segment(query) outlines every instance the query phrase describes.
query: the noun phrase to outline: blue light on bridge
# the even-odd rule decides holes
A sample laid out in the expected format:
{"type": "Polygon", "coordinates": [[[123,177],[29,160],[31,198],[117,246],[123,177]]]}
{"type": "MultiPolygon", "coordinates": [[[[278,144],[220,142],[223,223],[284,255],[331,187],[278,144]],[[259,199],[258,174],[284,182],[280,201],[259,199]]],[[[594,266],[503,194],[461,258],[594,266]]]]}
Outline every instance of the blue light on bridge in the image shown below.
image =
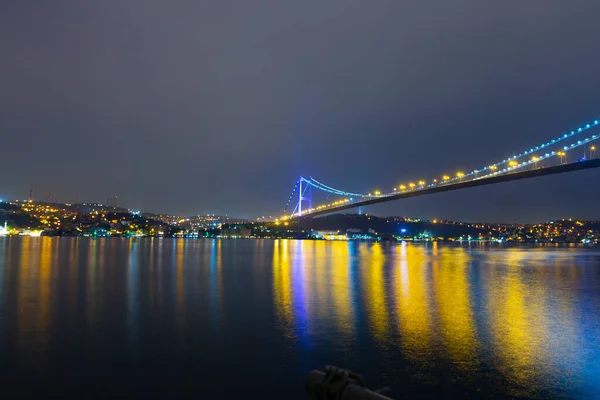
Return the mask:
{"type": "MultiPolygon", "coordinates": [[[[548,159],[549,157],[559,155],[564,156],[565,154],[558,150],[545,153],[533,158],[532,160],[525,160],[519,163],[521,157],[538,153],[540,149],[544,149],[564,140],[569,138],[578,133],[599,125],[600,120],[595,120],[569,132],[565,133],[537,146],[531,148],[522,152],[513,154],[513,156],[496,163],[491,164],[466,174],[461,174],[461,178],[478,179],[482,179],[477,174],[482,173],[485,175],[489,171],[493,171],[489,176],[505,173],[514,169],[508,168],[499,169],[502,165],[510,162],[511,167],[518,166],[518,167],[530,165],[540,160],[548,159]]],[[[346,197],[345,202],[363,201],[365,199],[371,199],[375,197],[381,197],[393,195],[398,193],[401,190],[394,188],[393,192],[385,193],[376,192],[377,195],[346,192],[326,185],[311,177],[309,179],[301,177],[297,182],[293,192],[288,201],[288,206],[292,200],[298,185],[302,185],[302,181],[306,183],[306,187],[311,186],[316,189],[333,194],[346,197]]],[[[563,150],[567,151],[583,145],[600,137],[597,133],[589,137],[563,147],[563,150]]],[[[417,188],[409,189],[408,192],[418,191],[424,188],[434,187],[436,183],[431,183],[427,185],[421,185],[417,188]]],[[[458,178],[451,178],[449,177],[444,179],[444,183],[453,183],[458,180],[463,181],[458,178]]],[[[328,207],[338,205],[338,201],[333,203],[319,208],[328,207]]]]}

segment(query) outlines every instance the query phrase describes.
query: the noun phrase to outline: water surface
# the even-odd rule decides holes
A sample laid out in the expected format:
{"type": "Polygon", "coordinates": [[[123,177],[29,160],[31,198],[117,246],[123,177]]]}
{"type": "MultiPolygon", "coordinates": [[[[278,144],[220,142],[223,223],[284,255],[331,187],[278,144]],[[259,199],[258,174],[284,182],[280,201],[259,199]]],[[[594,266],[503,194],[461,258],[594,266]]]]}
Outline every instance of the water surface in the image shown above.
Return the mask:
{"type": "Polygon", "coordinates": [[[362,373],[371,387],[391,386],[395,398],[414,398],[430,395],[482,397],[498,396],[590,398],[600,394],[600,250],[581,247],[500,247],[496,245],[464,245],[256,240],[31,238],[0,238],[0,395],[58,395],[68,397],[111,397],[116,395],[215,398],[304,398],[303,381],[306,371],[332,363],[362,373]]]}

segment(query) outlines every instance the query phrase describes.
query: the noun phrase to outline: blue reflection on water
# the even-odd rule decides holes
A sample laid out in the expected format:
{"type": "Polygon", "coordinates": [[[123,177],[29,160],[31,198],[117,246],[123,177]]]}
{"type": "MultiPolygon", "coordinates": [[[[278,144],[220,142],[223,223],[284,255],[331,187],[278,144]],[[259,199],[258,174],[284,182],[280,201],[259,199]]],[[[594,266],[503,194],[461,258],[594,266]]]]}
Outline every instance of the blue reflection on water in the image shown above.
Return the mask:
{"type": "Polygon", "coordinates": [[[295,318],[297,335],[299,341],[306,351],[310,346],[310,331],[306,292],[305,265],[306,257],[312,259],[311,255],[303,252],[304,241],[300,241],[293,244],[293,252],[292,271],[293,277],[292,282],[293,304],[293,309],[295,318]]]}
{"type": "Polygon", "coordinates": [[[211,249],[210,266],[210,296],[211,324],[213,329],[217,330],[219,325],[221,301],[222,292],[223,288],[221,286],[221,275],[222,273],[221,268],[222,264],[221,247],[221,241],[214,239],[212,239],[209,243],[211,249]]]}
{"type": "MultiPolygon", "coordinates": [[[[128,265],[127,288],[127,324],[130,340],[135,340],[138,334],[137,329],[137,324],[140,304],[139,289],[140,282],[139,281],[138,250],[138,243],[132,239],[129,239],[129,252],[128,265]]],[[[93,272],[95,275],[95,267],[93,272]]]]}

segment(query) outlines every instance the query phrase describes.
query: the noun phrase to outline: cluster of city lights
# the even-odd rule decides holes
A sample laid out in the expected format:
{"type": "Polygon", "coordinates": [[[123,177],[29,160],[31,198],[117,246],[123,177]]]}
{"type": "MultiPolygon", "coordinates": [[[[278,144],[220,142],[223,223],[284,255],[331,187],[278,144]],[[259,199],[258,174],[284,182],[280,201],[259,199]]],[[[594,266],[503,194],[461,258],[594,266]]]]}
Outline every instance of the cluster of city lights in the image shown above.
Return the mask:
{"type": "Polygon", "coordinates": [[[454,176],[443,174],[440,179],[432,179],[429,184],[424,180],[417,180],[399,185],[390,192],[383,193],[378,190],[365,194],[348,192],[328,186],[311,177],[307,179],[302,177],[298,180],[288,201],[288,205],[293,199],[296,188],[303,183],[307,184],[304,190],[310,186],[324,192],[347,197],[343,200],[304,210],[295,210],[291,215],[283,216],[282,220],[330,208],[334,208],[352,202],[357,198],[362,200],[385,197],[422,190],[436,186],[460,183],[467,181],[476,180],[514,172],[519,169],[530,166],[535,169],[541,166],[542,161],[555,157],[562,164],[567,163],[567,152],[584,145],[583,160],[589,158],[595,158],[596,146],[585,146],[589,143],[600,138],[600,135],[595,134],[570,145],[563,146],[561,150],[556,150],[544,152],[547,148],[570,138],[575,135],[598,126],[600,121],[596,120],[539,145],[523,151],[508,158],[467,173],[457,171],[454,176]]]}

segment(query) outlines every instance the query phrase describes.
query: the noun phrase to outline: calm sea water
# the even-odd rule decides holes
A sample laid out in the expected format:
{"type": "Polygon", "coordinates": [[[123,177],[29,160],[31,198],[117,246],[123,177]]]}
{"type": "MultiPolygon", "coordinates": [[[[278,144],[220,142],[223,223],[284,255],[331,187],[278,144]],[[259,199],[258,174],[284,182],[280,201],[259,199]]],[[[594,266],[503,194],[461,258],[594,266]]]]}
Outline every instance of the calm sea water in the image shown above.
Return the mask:
{"type": "Polygon", "coordinates": [[[330,363],[362,373],[370,387],[390,386],[395,398],[414,398],[430,395],[484,397],[494,396],[591,398],[600,396],[600,249],[577,247],[500,247],[496,245],[465,246],[266,240],[114,239],[61,238],[0,238],[0,395],[84,397],[132,396],[136,397],[257,398],[304,399],[304,378],[307,371],[330,363]]]}

